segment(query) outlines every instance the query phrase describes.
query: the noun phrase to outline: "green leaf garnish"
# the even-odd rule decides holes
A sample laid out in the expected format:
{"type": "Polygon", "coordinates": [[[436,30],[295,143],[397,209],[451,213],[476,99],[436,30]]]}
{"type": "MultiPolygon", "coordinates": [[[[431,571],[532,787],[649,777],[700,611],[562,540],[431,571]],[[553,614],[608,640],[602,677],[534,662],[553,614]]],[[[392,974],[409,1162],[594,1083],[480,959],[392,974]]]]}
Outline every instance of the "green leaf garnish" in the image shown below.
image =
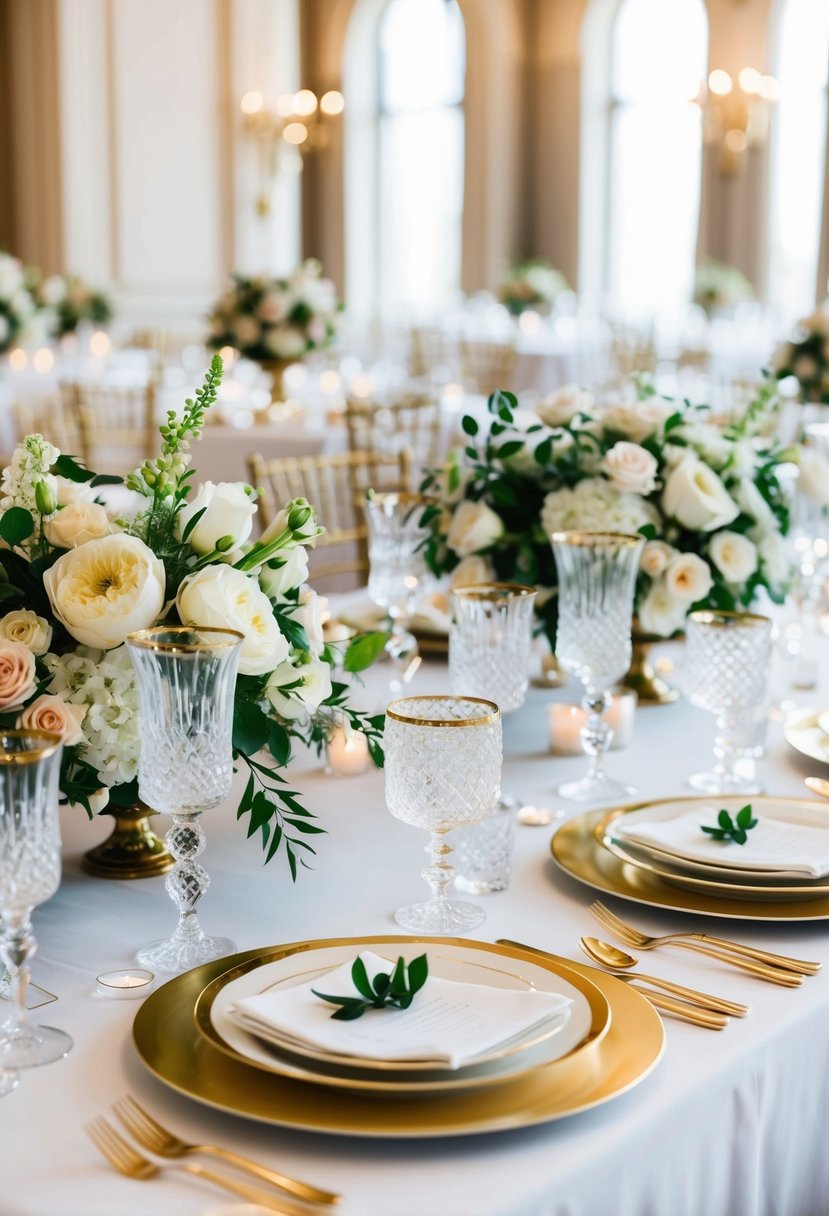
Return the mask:
{"type": "Polygon", "coordinates": [[[721,809],[718,813],[716,827],[702,826],[701,830],[716,840],[733,842],[742,845],[746,844],[748,831],[755,827],[759,821],[753,816],[752,805],[747,803],[738,812],[733,820],[727,809],[721,809]]]}
{"type": "Polygon", "coordinates": [[[355,1020],[370,1008],[380,1009],[387,1008],[405,1009],[410,1006],[415,995],[424,985],[428,976],[428,957],[424,954],[414,959],[407,967],[402,956],[399,957],[392,973],[378,973],[372,982],[369,978],[364,962],[358,955],[352,966],[351,977],[359,996],[342,996],[325,994],[312,988],[313,993],[321,999],[338,1007],[330,1017],[337,1020],[355,1020]]]}

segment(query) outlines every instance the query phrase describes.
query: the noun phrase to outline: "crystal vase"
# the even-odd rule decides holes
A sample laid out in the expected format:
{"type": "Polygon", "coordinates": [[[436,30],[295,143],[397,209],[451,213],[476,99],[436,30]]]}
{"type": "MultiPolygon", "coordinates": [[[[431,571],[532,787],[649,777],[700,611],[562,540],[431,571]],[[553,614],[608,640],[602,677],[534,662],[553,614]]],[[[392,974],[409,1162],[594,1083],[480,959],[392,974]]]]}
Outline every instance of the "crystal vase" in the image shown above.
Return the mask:
{"type": "Polygon", "coordinates": [[[174,819],[165,842],[176,863],[165,880],[167,892],[180,911],[178,925],[172,938],[150,943],[137,952],[138,962],[154,971],[181,972],[233,952],[236,945],[228,938],[206,936],[199,923],[197,908],[209,885],[209,876],[198,860],[206,845],[201,813],[221,804],[229,795],[232,778],[232,727],[235,683],[242,635],[235,631],[196,626],[192,627],[160,627],[130,635],[127,642],[137,675],[141,723],[141,744],[139,760],[139,789],[142,800],[174,819]]]}

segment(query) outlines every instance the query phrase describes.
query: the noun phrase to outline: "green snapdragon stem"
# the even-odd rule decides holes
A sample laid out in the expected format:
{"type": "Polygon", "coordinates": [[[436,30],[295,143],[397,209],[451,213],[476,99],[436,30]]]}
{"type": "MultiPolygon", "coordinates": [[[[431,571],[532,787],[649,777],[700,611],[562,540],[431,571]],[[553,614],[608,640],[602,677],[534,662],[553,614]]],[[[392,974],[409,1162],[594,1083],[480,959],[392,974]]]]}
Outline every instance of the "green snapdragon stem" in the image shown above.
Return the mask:
{"type": "Polygon", "coordinates": [[[295,539],[293,531],[287,528],[275,538],[264,545],[257,545],[234,564],[234,568],[244,572],[248,571],[254,567],[263,564],[276,553],[285,548],[289,544],[294,547],[301,542],[295,539]]]}

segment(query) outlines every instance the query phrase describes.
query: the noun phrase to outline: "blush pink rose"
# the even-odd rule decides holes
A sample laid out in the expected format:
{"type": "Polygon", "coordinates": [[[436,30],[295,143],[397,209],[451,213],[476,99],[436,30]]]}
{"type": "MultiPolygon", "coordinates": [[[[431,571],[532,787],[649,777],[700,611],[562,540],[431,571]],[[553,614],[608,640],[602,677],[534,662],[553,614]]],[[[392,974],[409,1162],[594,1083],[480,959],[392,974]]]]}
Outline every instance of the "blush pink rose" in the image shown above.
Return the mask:
{"type": "Polygon", "coordinates": [[[18,727],[31,730],[43,730],[60,736],[64,745],[71,746],[83,742],[83,735],[80,727],[80,723],[86,711],[86,707],[70,704],[57,695],[42,694],[26,707],[18,721],[18,727]]]}
{"type": "Polygon", "coordinates": [[[0,710],[5,710],[21,704],[33,691],[35,683],[35,659],[33,653],[21,643],[3,640],[0,644],[0,710]]]}

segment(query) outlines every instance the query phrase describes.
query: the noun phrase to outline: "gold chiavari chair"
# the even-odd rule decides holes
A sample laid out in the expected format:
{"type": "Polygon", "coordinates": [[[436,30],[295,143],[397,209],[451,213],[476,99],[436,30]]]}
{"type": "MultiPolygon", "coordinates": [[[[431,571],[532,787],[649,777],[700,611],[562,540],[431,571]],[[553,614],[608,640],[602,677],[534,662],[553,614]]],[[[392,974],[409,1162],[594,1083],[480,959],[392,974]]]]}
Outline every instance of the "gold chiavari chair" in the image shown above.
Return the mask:
{"type": "Polygon", "coordinates": [[[413,327],[409,334],[409,362],[410,374],[414,377],[427,377],[448,380],[460,375],[460,359],[457,339],[436,327],[413,327]]]}
{"type": "Polygon", "coordinates": [[[90,469],[124,474],[155,454],[156,400],[156,385],[152,379],[145,385],[124,387],[89,383],[82,383],[72,386],[74,409],[81,441],[81,454],[90,469]]]}
{"type": "Polygon", "coordinates": [[[413,468],[418,469],[435,466],[442,456],[441,447],[441,403],[432,396],[408,393],[388,403],[371,400],[347,398],[346,415],[349,450],[393,455],[404,450],[408,452],[413,468]]]}
{"type": "MultiPolygon", "coordinates": [[[[269,459],[256,452],[248,457],[250,482],[263,491],[258,505],[263,527],[267,526],[285,503],[296,497],[305,497],[316,506],[319,523],[327,530],[317,541],[317,551],[311,556],[311,572],[314,580],[347,575],[366,575],[368,568],[368,532],[361,504],[367,490],[410,490],[410,460],[406,450],[393,455],[360,451],[290,458],[269,459]],[[340,550],[340,556],[321,561],[318,550],[340,550]]],[[[354,586],[362,581],[354,578],[354,586]]]]}
{"type": "Polygon", "coordinates": [[[461,370],[462,381],[474,392],[488,396],[498,389],[510,389],[514,376],[517,357],[517,351],[513,344],[505,342],[463,340],[460,344],[461,370]]]}
{"type": "Polygon", "coordinates": [[[78,424],[76,414],[65,394],[62,390],[58,397],[36,403],[15,403],[13,409],[18,439],[30,433],[39,433],[56,446],[62,453],[83,457],[83,443],[78,424]]]}
{"type": "Polygon", "coordinates": [[[614,380],[619,383],[636,374],[652,374],[656,371],[657,355],[656,347],[652,331],[638,329],[625,324],[613,323],[611,327],[611,356],[614,380]]]}

